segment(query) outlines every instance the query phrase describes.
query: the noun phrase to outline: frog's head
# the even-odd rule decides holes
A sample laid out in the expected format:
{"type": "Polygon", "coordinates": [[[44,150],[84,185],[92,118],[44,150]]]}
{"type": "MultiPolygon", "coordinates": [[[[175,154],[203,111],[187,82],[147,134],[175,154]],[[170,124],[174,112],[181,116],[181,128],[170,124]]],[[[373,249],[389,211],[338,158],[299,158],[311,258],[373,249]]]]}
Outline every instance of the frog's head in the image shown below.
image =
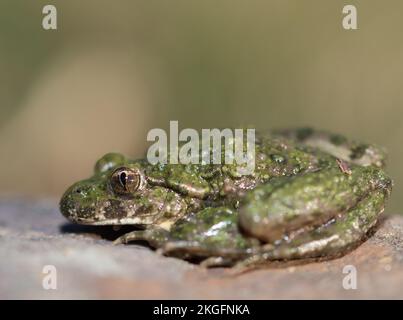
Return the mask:
{"type": "Polygon", "coordinates": [[[60,203],[60,209],[63,215],[73,222],[82,224],[101,225],[132,224],[153,224],[178,219],[186,209],[186,204],[182,197],[175,192],[167,188],[150,184],[146,176],[144,162],[138,161],[130,162],[122,154],[109,153],[96,162],[94,174],[91,178],[77,182],[65,191],[60,203]]]}

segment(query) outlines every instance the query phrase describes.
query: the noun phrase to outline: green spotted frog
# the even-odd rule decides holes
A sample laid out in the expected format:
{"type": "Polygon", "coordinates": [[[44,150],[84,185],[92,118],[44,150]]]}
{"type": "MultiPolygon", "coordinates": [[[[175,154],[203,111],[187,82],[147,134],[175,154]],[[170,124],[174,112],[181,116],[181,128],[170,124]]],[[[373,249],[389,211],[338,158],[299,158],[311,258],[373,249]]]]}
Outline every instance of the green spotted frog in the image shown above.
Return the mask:
{"type": "Polygon", "coordinates": [[[304,128],[291,130],[257,133],[255,147],[255,170],[251,174],[239,176],[236,164],[151,164],[145,159],[131,160],[118,153],[109,153],[97,161],[93,176],[72,185],[64,194],[60,202],[60,208],[63,215],[74,223],[90,225],[137,225],[137,229],[117,238],[115,244],[121,244],[139,240],[146,241],[160,253],[179,258],[200,261],[203,267],[232,266],[248,267],[271,261],[339,256],[352,249],[364,240],[368,232],[376,223],[392,188],[392,181],[383,170],[385,163],[385,152],[379,147],[348,139],[341,135],[304,128]]]}

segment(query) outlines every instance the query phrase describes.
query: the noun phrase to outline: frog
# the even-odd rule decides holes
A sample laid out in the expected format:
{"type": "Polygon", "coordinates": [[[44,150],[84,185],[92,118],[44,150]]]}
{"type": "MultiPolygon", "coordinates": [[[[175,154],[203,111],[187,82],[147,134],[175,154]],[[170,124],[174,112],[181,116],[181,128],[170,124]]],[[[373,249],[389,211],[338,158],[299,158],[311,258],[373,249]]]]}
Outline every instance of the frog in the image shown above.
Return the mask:
{"type": "Polygon", "coordinates": [[[176,164],[162,163],[152,164],[145,158],[132,160],[119,153],[108,153],[96,162],[93,175],[74,184],[66,190],[60,201],[60,212],[73,223],[95,226],[106,225],[112,226],[133,225],[135,229],[120,236],[114,241],[115,245],[144,241],[159,254],[199,263],[204,268],[217,267],[250,268],[273,262],[325,259],[343,255],[357,247],[369,237],[385,208],[385,204],[391,193],[393,182],[385,171],[386,151],[377,145],[365,143],[326,131],[309,128],[298,128],[281,130],[257,131],[255,141],[255,171],[240,176],[238,163],[207,164],[176,164]]]}

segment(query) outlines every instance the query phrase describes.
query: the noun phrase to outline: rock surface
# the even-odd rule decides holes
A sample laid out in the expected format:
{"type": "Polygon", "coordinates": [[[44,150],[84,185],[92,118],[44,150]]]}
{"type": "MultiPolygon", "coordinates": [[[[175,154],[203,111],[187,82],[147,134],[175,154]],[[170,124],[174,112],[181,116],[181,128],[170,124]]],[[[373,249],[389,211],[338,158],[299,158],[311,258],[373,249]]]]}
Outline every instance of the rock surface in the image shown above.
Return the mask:
{"type": "Polygon", "coordinates": [[[56,201],[35,201],[2,199],[0,203],[0,299],[50,299],[93,298],[124,299],[128,298],[141,299],[345,299],[378,298],[403,299],[403,216],[390,216],[382,221],[372,237],[355,250],[340,258],[321,262],[313,261],[297,265],[274,265],[235,276],[226,268],[205,270],[195,265],[178,259],[159,256],[147,246],[141,245],[113,246],[110,240],[117,236],[109,228],[76,226],[68,223],[60,214],[56,201]],[[343,268],[348,265],[353,265],[357,271],[357,290],[347,290],[343,288],[343,268]],[[44,277],[43,268],[47,265],[55,266],[57,274],[57,289],[44,290],[43,285],[44,277]]]}

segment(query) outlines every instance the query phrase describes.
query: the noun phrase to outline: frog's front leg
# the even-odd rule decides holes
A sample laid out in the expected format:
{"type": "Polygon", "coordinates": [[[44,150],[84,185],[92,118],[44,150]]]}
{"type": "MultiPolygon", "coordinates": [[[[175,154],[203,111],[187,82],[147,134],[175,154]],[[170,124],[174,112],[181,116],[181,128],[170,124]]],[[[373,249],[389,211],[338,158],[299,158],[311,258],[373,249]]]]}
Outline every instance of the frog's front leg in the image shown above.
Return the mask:
{"type": "Polygon", "coordinates": [[[260,243],[257,239],[243,236],[238,227],[238,211],[225,207],[209,207],[182,219],[173,225],[170,231],[170,239],[157,251],[165,255],[188,258],[208,259],[201,263],[204,266],[220,266],[232,264],[234,261],[244,257],[254,250],[259,247],[260,243]]]}
{"type": "Polygon", "coordinates": [[[240,224],[243,229],[267,243],[259,253],[252,255],[236,267],[242,267],[257,264],[263,261],[306,258],[311,258],[336,255],[344,252],[361,241],[368,231],[376,222],[379,215],[383,210],[385,201],[390,192],[391,186],[391,181],[382,170],[372,167],[353,166],[350,175],[334,168],[293,178],[288,182],[284,182],[256,189],[248,196],[246,204],[242,209],[240,215],[240,224]],[[261,200],[255,204],[256,199],[261,200]]]}
{"type": "Polygon", "coordinates": [[[169,236],[166,230],[156,226],[149,226],[144,230],[136,230],[125,234],[116,239],[113,243],[114,245],[121,244],[126,244],[132,241],[136,241],[140,240],[148,242],[151,247],[157,248],[163,246],[168,240],[169,236]]]}

